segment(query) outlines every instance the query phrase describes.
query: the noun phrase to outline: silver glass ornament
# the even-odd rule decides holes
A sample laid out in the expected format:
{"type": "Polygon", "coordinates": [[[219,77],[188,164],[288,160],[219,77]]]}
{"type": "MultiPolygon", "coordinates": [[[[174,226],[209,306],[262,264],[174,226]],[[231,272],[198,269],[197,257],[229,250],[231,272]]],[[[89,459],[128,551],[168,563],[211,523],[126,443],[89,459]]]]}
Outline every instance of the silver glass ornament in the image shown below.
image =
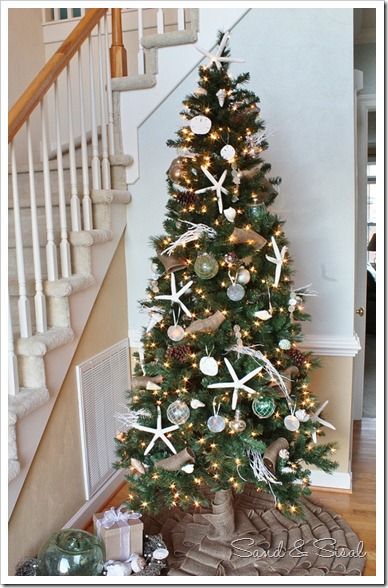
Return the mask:
{"type": "Polygon", "coordinates": [[[251,275],[249,271],[244,267],[240,267],[238,271],[236,276],[236,280],[238,284],[244,285],[248,284],[251,278],[251,275]]]}
{"type": "Polygon", "coordinates": [[[179,425],[183,424],[189,419],[190,415],[190,410],[186,403],[178,399],[170,404],[167,409],[167,417],[170,422],[174,424],[179,425]]]}
{"type": "Polygon", "coordinates": [[[210,431],[215,433],[222,432],[225,428],[225,420],[222,416],[218,415],[212,415],[207,421],[207,425],[210,431]]]}
{"type": "Polygon", "coordinates": [[[227,288],[227,295],[230,300],[235,301],[239,301],[244,298],[245,294],[245,290],[243,286],[239,284],[233,284],[227,288]]]}
{"type": "Polygon", "coordinates": [[[239,433],[245,430],[246,426],[246,422],[241,418],[241,413],[239,409],[238,408],[235,412],[235,416],[233,420],[229,421],[229,427],[233,432],[238,433],[239,433]]]}
{"type": "Polygon", "coordinates": [[[211,279],[217,274],[219,267],[217,260],[215,259],[213,255],[206,253],[199,255],[196,260],[194,264],[194,270],[197,276],[202,279],[211,279]]]}
{"type": "Polygon", "coordinates": [[[295,415],[287,415],[284,419],[284,426],[285,426],[287,430],[294,432],[298,430],[300,426],[300,423],[298,419],[295,415]]]}

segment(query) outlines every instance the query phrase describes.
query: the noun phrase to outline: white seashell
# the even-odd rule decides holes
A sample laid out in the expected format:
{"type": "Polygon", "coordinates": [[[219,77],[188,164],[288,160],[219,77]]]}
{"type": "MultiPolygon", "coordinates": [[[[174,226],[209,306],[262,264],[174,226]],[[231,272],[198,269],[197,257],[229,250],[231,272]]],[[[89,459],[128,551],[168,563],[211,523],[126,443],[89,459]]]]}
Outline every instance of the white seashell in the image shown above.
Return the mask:
{"type": "Polygon", "coordinates": [[[154,550],[152,554],[153,559],[160,561],[161,561],[167,558],[169,554],[169,551],[166,549],[162,548],[158,548],[154,550]]]}
{"type": "Polygon", "coordinates": [[[270,320],[268,319],[272,318],[272,314],[271,314],[266,310],[261,310],[263,311],[258,311],[254,313],[254,315],[255,317],[260,319],[261,320],[270,320]]]}
{"type": "Polygon", "coordinates": [[[148,381],[146,387],[147,390],[152,391],[159,390],[162,388],[159,385],[151,381],[148,381]]]}
{"type": "Polygon", "coordinates": [[[284,424],[287,430],[294,432],[298,430],[300,426],[300,423],[297,417],[293,415],[287,415],[284,419],[284,424]]]}
{"type": "Polygon", "coordinates": [[[218,374],[218,364],[216,360],[212,357],[208,356],[205,356],[201,358],[199,365],[200,370],[203,374],[211,376],[214,376],[218,374]]]}
{"type": "Polygon", "coordinates": [[[194,470],[194,464],[190,463],[180,467],[182,468],[180,469],[186,473],[192,473],[194,470]]]}
{"type": "Polygon", "coordinates": [[[234,220],[236,216],[236,211],[234,208],[230,207],[224,210],[224,214],[226,218],[229,222],[234,222],[234,220]]]}
{"type": "Polygon", "coordinates": [[[225,101],[226,93],[225,89],[220,89],[216,94],[218,101],[220,106],[223,107],[225,101]]]}
{"type": "Polygon", "coordinates": [[[207,134],[210,130],[212,125],[212,121],[207,117],[202,115],[198,115],[191,119],[189,124],[191,129],[193,133],[201,135],[203,134],[207,134]]]}
{"type": "Polygon", "coordinates": [[[141,462],[135,458],[131,458],[130,461],[131,465],[138,473],[143,474],[145,473],[145,468],[141,462]]]}
{"type": "Polygon", "coordinates": [[[310,418],[310,417],[304,409],[298,409],[295,413],[295,415],[301,423],[302,422],[307,422],[310,418]]]}
{"type": "Polygon", "coordinates": [[[105,564],[106,570],[106,575],[109,576],[126,576],[131,575],[132,571],[130,563],[126,563],[118,561],[116,561],[110,564],[105,564]]]}
{"type": "Polygon", "coordinates": [[[205,406],[205,404],[199,400],[197,399],[192,399],[190,403],[191,408],[196,409],[200,408],[205,406]]]}
{"type": "Polygon", "coordinates": [[[286,339],[281,339],[278,344],[281,349],[284,350],[289,350],[291,347],[291,343],[290,341],[286,339]]]}
{"type": "Polygon", "coordinates": [[[286,449],[281,449],[279,452],[279,457],[282,459],[288,459],[289,457],[289,451],[286,449]]]}
{"type": "Polygon", "coordinates": [[[231,145],[227,144],[221,149],[220,153],[223,158],[224,159],[228,161],[232,160],[235,156],[235,152],[236,154],[234,147],[231,145]]]}
{"type": "Polygon", "coordinates": [[[207,90],[204,88],[200,86],[194,90],[194,94],[197,96],[203,95],[207,95],[207,90]]]}
{"type": "Polygon", "coordinates": [[[140,572],[142,570],[146,567],[146,563],[145,559],[141,556],[138,555],[131,560],[131,567],[133,572],[136,573],[140,572]]]}

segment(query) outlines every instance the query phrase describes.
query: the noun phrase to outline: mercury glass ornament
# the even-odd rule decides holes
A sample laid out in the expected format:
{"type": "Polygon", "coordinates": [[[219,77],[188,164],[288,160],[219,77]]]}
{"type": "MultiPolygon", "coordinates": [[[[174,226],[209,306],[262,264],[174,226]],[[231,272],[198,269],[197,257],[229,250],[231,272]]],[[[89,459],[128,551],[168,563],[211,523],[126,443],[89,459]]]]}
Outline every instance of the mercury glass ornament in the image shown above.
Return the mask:
{"type": "Polygon", "coordinates": [[[289,350],[291,347],[291,343],[290,341],[286,339],[283,339],[279,341],[278,345],[280,349],[285,350],[289,350]]]}
{"type": "Polygon", "coordinates": [[[235,412],[235,416],[233,420],[229,421],[229,427],[233,432],[238,433],[239,433],[245,430],[246,426],[246,422],[241,418],[241,413],[239,409],[238,408],[235,412]]]}
{"type": "Polygon", "coordinates": [[[228,287],[227,291],[227,295],[230,300],[235,301],[239,301],[244,298],[245,294],[245,290],[243,286],[239,284],[235,283],[228,287]]]}
{"type": "Polygon", "coordinates": [[[239,268],[236,276],[236,280],[238,284],[244,285],[248,284],[251,278],[250,272],[243,266],[239,268]]]}
{"type": "Polygon", "coordinates": [[[39,575],[46,576],[98,576],[102,574],[105,558],[105,548],[103,542],[96,536],[82,530],[76,529],[65,529],[53,534],[41,548],[38,555],[39,563],[39,575]]]}
{"type": "Polygon", "coordinates": [[[264,204],[262,203],[251,203],[253,204],[248,204],[246,207],[246,212],[248,217],[252,220],[259,220],[263,218],[264,214],[266,214],[266,208],[264,204]]]}
{"type": "Polygon", "coordinates": [[[194,270],[197,276],[201,279],[211,279],[218,273],[219,266],[217,261],[212,254],[205,253],[198,256],[194,264],[194,270]]]}
{"type": "Polygon", "coordinates": [[[168,171],[168,175],[171,180],[175,182],[178,182],[181,178],[183,171],[183,159],[180,157],[176,157],[178,158],[173,159],[171,163],[168,171]]]}
{"type": "Polygon", "coordinates": [[[167,333],[168,337],[173,341],[179,341],[183,339],[185,335],[185,332],[183,328],[179,325],[172,325],[168,328],[167,333]]]}
{"type": "Polygon", "coordinates": [[[259,418],[263,419],[268,418],[274,414],[276,407],[275,402],[272,397],[262,397],[258,398],[255,398],[252,403],[252,409],[255,415],[259,418]]]}
{"type": "Polygon", "coordinates": [[[169,405],[167,409],[167,417],[170,422],[174,424],[179,425],[183,424],[189,419],[190,415],[190,410],[186,403],[178,399],[169,405]]]}
{"type": "Polygon", "coordinates": [[[284,424],[287,430],[294,432],[298,430],[300,426],[300,423],[298,419],[295,415],[287,415],[284,419],[284,424]]]}
{"type": "Polygon", "coordinates": [[[210,431],[214,433],[222,432],[225,428],[225,420],[222,416],[218,415],[212,415],[207,421],[207,425],[210,431]]]}
{"type": "Polygon", "coordinates": [[[310,418],[310,417],[304,409],[298,409],[297,411],[296,409],[295,415],[300,422],[307,422],[310,418]]]}

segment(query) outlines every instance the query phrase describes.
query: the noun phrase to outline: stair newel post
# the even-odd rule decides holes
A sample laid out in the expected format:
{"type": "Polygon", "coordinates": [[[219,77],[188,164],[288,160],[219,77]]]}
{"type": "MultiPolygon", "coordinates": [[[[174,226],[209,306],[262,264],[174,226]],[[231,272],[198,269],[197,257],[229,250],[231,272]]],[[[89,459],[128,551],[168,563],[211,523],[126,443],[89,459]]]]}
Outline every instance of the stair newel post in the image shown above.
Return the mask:
{"type": "Polygon", "coordinates": [[[157,8],[157,33],[159,34],[163,34],[164,32],[164,17],[163,8],[159,8],[158,10],[157,8]]]}
{"type": "Polygon", "coordinates": [[[79,89],[79,99],[81,143],[82,178],[82,206],[83,226],[85,230],[90,230],[93,228],[92,215],[92,204],[90,196],[89,173],[88,159],[87,144],[85,126],[85,110],[83,84],[83,73],[81,49],[78,52],[78,67],[79,89]]]}
{"type": "Polygon", "coordinates": [[[90,35],[88,40],[89,58],[89,68],[90,90],[90,116],[91,124],[92,146],[92,158],[91,162],[92,174],[92,185],[93,189],[98,190],[101,188],[101,174],[98,144],[98,138],[97,125],[96,112],[95,91],[94,74],[93,55],[92,38],[90,35]]]}
{"type": "Polygon", "coordinates": [[[139,8],[138,11],[138,60],[137,58],[138,64],[138,74],[142,76],[145,72],[145,60],[144,49],[142,45],[143,31],[143,9],[139,8]]]}
{"type": "Polygon", "coordinates": [[[177,11],[177,15],[178,31],[182,31],[185,30],[185,9],[183,8],[178,8],[177,11]]]}
{"type": "Polygon", "coordinates": [[[71,223],[72,231],[81,231],[80,201],[79,200],[77,182],[76,161],[74,140],[73,119],[72,94],[70,72],[70,65],[68,64],[66,68],[66,78],[67,94],[68,112],[69,146],[70,183],[71,197],[70,201],[71,223]]]}
{"type": "Polygon", "coordinates": [[[8,393],[11,395],[15,395],[19,390],[18,368],[17,364],[17,360],[16,356],[14,352],[14,343],[11,310],[10,300],[8,296],[8,393]]]}
{"type": "Polygon", "coordinates": [[[60,124],[58,88],[58,83],[56,79],[54,86],[55,115],[57,151],[57,164],[58,184],[59,202],[60,224],[60,251],[61,273],[62,277],[70,277],[71,273],[70,247],[68,237],[66,211],[66,201],[64,183],[63,163],[60,124]]]}
{"type": "Polygon", "coordinates": [[[111,8],[112,30],[112,44],[110,50],[110,58],[112,78],[127,76],[127,53],[123,44],[122,27],[122,17],[121,8],[111,8]]]}
{"type": "Polygon", "coordinates": [[[20,337],[25,338],[30,337],[32,333],[30,307],[29,301],[27,295],[27,291],[25,273],[24,257],[20,210],[19,196],[15,150],[14,144],[12,141],[11,148],[12,187],[15,236],[16,262],[18,283],[18,310],[20,330],[20,337]]]}
{"type": "Polygon", "coordinates": [[[45,108],[44,106],[46,98],[44,98],[40,104],[41,125],[42,139],[42,156],[43,170],[44,192],[46,227],[47,238],[46,247],[47,270],[48,280],[53,281],[57,280],[58,278],[57,248],[55,242],[53,221],[52,200],[49,163],[47,137],[45,114],[45,108]]]}
{"type": "Polygon", "coordinates": [[[111,79],[112,78],[111,71],[111,67],[109,49],[109,41],[108,20],[106,14],[104,17],[104,22],[105,58],[106,84],[107,107],[108,113],[108,146],[109,156],[114,155],[115,151],[114,144],[114,135],[113,112],[112,90],[111,79]]]}
{"type": "Polygon", "coordinates": [[[43,285],[41,264],[39,234],[36,197],[33,157],[30,124],[30,118],[26,123],[28,159],[29,177],[30,207],[32,234],[33,263],[34,267],[35,283],[35,294],[34,298],[36,322],[36,329],[38,333],[44,333],[47,329],[46,302],[45,296],[43,290],[43,285]]]}
{"type": "Polygon", "coordinates": [[[102,185],[103,189],[110,189],[111,185],[110,176],[110,165],[108,151],[107,119],[107,112],[106,95],[104,87],[104,78],[105,60],[103,59],[104,49],[104,42],[101,27],[101,22],[99,22],[98,27],[98,68],[100,108],[101,136],[101,144],[102,158],[101,162],[102,180],[102,185]]]}

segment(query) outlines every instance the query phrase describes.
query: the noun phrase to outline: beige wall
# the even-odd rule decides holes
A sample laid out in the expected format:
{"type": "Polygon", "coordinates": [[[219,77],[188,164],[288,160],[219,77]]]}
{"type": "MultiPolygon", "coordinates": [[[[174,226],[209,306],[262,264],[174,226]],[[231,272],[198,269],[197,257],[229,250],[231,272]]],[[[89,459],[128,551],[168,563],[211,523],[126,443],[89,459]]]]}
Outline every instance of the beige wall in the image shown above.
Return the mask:
{"type": "Polygon", "coordinates": [[[75,370],[76,365],[117,342],[127,337],[127,309],[124,246],[121,240],[95,303],[93,310],[87,323],[35,457],[10,521],[9,534],[9,573],[13,575],[15,565],[21,558],[35,554],[44,540],[53,532],[61,528],[84,503],[84,497],[75,370]]]}
{"type": "Polygon", "coordinates": [[[321,368],[314,371],[311,383],[311,389],[321,402],[329,399],[329,403],[325,411],[324,418],[336,426],[336,432],[324,427],[325,437],[321,437],[322,443],[329,442],[335,442],[339,445],[334,459],[339,463],[338,472],[351,472],[351,467],[349,461],[349,457],[351,452],[352,430],[352,381],[353,361],[353,357],[338,357],[326,356],[324,357],[319,357],[321,364],[321,368]]]}

